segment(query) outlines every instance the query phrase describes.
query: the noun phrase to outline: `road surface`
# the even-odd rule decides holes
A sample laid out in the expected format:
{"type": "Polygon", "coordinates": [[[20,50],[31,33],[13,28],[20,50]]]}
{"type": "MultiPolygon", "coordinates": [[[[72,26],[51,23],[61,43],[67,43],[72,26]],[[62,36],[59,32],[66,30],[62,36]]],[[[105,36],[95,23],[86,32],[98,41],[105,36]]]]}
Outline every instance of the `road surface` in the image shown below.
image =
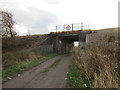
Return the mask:
{"type": "Polygon", "coordinates": [[[35,67],[34,67],[31,69],[22,73],[22,74],[19,75],[21,76],[17,76],[12,79],[8,81],[3,84],[3,88],[68,88],[69,86],[67,82],[68,80],[67,81],[67,76],[66,72],[67,73],[69,69],[70,62],[72,58],[70,55],[60,55],[62,56],[58,56],[47,61],[35,67]],[[56,62],[56,66],[54,65],[56,62]]]}

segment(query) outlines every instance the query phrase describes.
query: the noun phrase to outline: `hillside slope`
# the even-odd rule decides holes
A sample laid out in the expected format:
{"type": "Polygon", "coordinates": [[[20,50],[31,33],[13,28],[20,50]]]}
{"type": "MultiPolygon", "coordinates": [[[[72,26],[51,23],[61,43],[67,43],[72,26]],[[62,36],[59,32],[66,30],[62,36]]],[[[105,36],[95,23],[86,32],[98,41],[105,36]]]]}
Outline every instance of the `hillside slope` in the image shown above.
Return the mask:
{"type": "MultiPolygon", "coordinates": [[[[118,46],[119,45],[118,40],[119,42],[118,35],[118,29],[116,28],[109,28],[111,29],[95,30],[91,31],[93,32],[88,37],[89,41],[84,47],[80,48],[75,48],[73,52],[73,58],[74,56],[73,63],[79,68],[81,76],[86,80],[88,80],[88,82],[87,86],[90,86],[92,88],[116,88],[120,87],[119,80],[119,72],[118,66],[120,63],[118,59],[120,56],[119,50],[120,50],[118,46]]],[[[79,83],[80,82],[76,82],[75,84],[79,83]]]]}
{"type": "Polygon", "coordinates": [[[3,68],[6,68],[10,66],[18,64],[29,61],[30,60],[31,60],[42,57],[44,55],[40,53],[33,52],[29,49],[36,47],[38,47],[47,37],[48,39],[48,35],[30,35],[28,36],[18,36],[12,39],[10,38],[3,38],[2,41],[2,60],[3,68]]]}

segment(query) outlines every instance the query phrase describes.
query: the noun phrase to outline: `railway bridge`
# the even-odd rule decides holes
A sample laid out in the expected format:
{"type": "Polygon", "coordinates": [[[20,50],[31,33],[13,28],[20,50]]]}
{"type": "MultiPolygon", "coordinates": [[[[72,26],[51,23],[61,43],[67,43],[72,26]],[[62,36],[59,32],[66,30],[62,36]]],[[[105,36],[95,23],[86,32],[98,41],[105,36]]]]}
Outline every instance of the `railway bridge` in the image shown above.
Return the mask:
{"type": "Polygon", "coordinates": [[[53,44],[53,48],[54,52],[67,53],[69,53],[72,49],[74,47],[74,43],[75,41],[79,42],[79,45],[82,43],[86,42],[86,35],[91,33],[91,30],[75,30],[77,31],[72,31],[62,32],[56,33],[52,32],[50,33],[51,43],[53,44]]]}
{"type": "Polygon", "coordinates": [[[51,31],[50,34],[46,34],[48,35],[47,41],[46,39],[45,42],[40,45],[42,46],[40,46],[42,50],[39,50],[41,51],[43,50],[44,51],[46,50],[54,52],[63,53],[67,53],[71,52],[71,51],[74,46],[74,42],[77,42],[75,41],[79,42],[79,45],[81,45],[81,43],[86,42],[86,35],[91,33],[91,29],[84,29],[84,27],[83,23],[79,24],[76,24],[78,25],[74,24],[67,25],[57,26],[55,27],[55,31],[51,31]],[[58,31],[61,29],[62,29],[62,31],[58,31]]]}

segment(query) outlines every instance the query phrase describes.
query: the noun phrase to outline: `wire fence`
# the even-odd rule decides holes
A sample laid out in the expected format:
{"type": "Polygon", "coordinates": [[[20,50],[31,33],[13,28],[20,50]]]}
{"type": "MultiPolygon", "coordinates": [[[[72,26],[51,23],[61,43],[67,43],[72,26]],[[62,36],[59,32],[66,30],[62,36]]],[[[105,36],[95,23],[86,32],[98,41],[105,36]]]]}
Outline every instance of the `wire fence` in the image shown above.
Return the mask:
{"type": "Polygon", "coordinates": [[[38,47],[32,49],[32,51],[39,53],[52,53],[53,51],[53,45],[51,44],[49,45],[41,45],[38,47]]]}

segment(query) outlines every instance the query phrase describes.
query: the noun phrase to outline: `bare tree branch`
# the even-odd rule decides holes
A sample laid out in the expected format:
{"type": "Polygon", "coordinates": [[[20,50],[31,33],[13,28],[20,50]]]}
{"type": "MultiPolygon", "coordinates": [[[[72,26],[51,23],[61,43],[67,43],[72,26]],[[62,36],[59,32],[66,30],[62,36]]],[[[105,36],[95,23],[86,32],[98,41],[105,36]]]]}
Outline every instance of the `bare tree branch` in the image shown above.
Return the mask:
{"type": "Polygon", "coordinates": [[[0,11],[0,36],[3,37],[15,37],[16,33],[17,34],[13,28],[15,22],[14,21],[12,17],[13,15],[10,13],[6,11],[0,11]]]}

